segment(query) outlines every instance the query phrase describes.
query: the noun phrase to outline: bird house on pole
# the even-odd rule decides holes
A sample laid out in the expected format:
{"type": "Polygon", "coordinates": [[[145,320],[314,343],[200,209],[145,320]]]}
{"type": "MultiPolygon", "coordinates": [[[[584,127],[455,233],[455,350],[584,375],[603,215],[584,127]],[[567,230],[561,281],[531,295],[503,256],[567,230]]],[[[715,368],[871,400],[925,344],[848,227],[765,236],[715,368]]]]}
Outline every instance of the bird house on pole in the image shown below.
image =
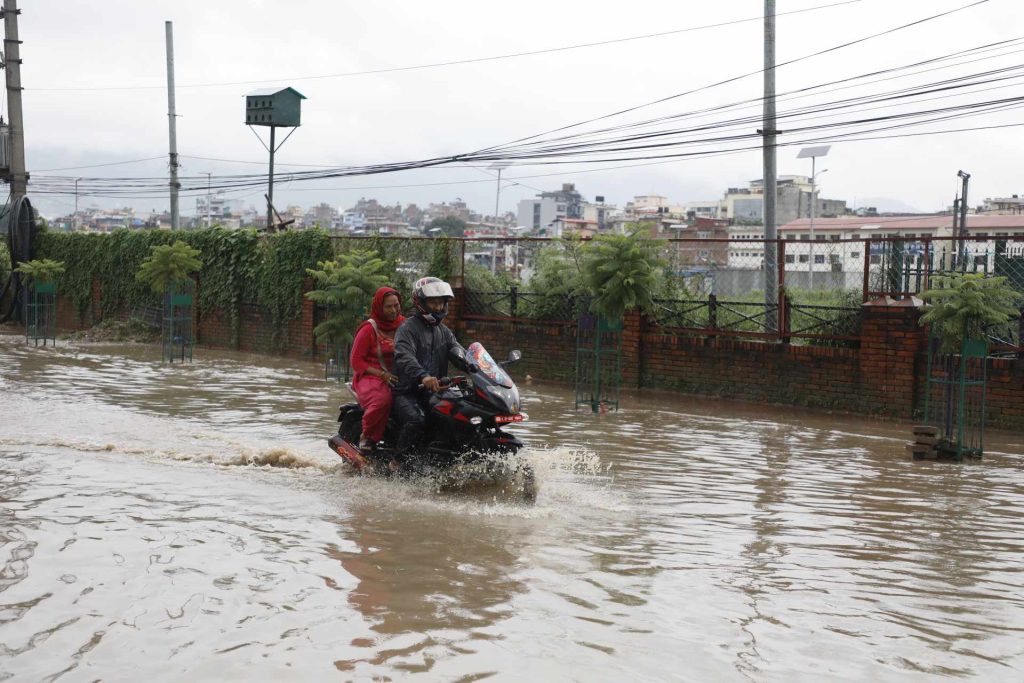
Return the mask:
{"type": "Polygon", "coordinates": [[[256,90],[246,95],[246,125],[270,127],[270,143],[268,147],[264,142],[270,154],[267,201],[267,230],[274,230],[273,188],[274,174],[274,156],[276,151],[300,125],[301,113],[301,101],[307,98],[292,87],[256,90]],[[288,127],[293,129],[278,146],[275,140],[275,130],[280,127],[288,127]]]}
{"type": "Polygon", "coordinates": [[[301,101],[307,97],[290,87],[279,89],[271,88],[254,91],[246,95],[246,124],[253,126],[286,127],[296,127],[300,126],[301,101]]]}

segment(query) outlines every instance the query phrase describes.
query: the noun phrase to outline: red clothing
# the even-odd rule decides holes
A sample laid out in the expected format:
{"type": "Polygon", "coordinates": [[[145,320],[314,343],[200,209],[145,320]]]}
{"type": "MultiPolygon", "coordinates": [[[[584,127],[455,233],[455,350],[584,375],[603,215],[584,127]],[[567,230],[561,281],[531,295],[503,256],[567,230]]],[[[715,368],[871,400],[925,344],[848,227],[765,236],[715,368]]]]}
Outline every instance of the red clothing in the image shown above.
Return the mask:
{"type": "Polygon", "coordinates": [[[389,386],[382,379],[368,375],[364,375],[352,383],[364,412],[362,422],[362,436],[374,442],[379,442],[384,434],[391,407],[393,395],[389,386]]]}
{"type": "Polygon", "coordinates": [[[380,287],[375,294],[371,306],[371,318],[377,329],[367,320],[360,325],[353,341],[349,364],[354,373],[352,386],[364,411],[362,426],[362,436],[377,443],[383,437],[392,402],[392,389],[383,378],[365,372],[370,368],[378,368],[391,373],[394,367],[394,332],[404,319],[400,314],[394,321],[385,321],[383,308],[385,298],[393,294],[401,302],[398,292],[388,287],[380,287]]]}
{"type": "Polygon", "coordinates": [[[394,340],[382,334],[378,335],[369,324],[364,324],[357,333],[353,342],[350,360],[351,368],[355,374],[354,381],[358,381],[369,367],[383,369],[391,372],[394,366],[394,340]],[[380,343],[380,350],[386,367],[380,368],[380,358],[378,354],[378,338],[380,343]]]}

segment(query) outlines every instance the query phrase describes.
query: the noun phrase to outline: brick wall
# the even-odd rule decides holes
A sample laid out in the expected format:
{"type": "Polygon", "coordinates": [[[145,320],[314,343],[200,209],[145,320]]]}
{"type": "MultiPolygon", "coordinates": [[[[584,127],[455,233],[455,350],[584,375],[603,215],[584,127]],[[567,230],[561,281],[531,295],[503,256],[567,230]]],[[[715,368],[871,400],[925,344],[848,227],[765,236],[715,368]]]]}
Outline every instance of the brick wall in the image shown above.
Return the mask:
{"type": "Polygon", "coordinates": [[[988,359],[988,373],[986,413],[987,424],[1003,428],[1019,430],[1024,429],[1024,377],[1024,360],[1019,358],[1011,359],[988,359]]]}
{"type": "MultiPolygon", "coordinates": [[[[859,349],[777,344],[738,340],[729,337],[693,336],[654,325],[636,312],[626,313],[622,338],[622,386],[660,388],[688,393],[776,404],[805,406],[913,420],[923,401],[927,337],[919,322],[918,302],[884,298],[864,304],[861,344],[859,349]]],[[[452,321],[460,339],[467,343],[479,339],[497,359],[513,347],[523,351],[523,360],[515,372],[543,379],[573,381],[577,329],[574,323],[540,323],[529,321],[485,321],[469,319],[452,321]]],[[[989,359],[988,424],[1004,428],[1024,430],[1024,360],[989,359]]]]}
{"type": "Polygon", "coordinates": [[[859,352],[854,349],[795,346],[744,341],[727,338],[685,336],[654,328],[642,334],[643,358],[640,380],[641,386],[675,390],[687,393],[739,399],[760,402],[799,405],[863,412],[867,406],[860,395],[859,352]]]}
{"type": "MultiPolygon", "coordinates": [[[[864,304],[860,349],[748,342],[726,337],[694,336],[656,326],[635,311],[625,315],[621,351],[623,386],[669,389],[691,394],[727,397],[759,402],[816,407],[906,419],[913,418],[924,400],[926,335],[918,323],[919,311],[914,301],[895,301],[886,298],[864,304]]],[[[523,361],[514,368],[518,377],[529,374],[541,380],[572,381],[575,373],[576,323],[517,320],[477,320],[460,317],[463,291],[458,290],[447,321],[464,344],[480,340],[498,361],[515,347],[523,351],[523,361]]],[[[270,315],[255,304],[243,304],[239,309],[240,327],[237,347],[231,343],[230,315],[225,311],[196,311],[198,345],[210,348],[235,348],[250,352],[271,353],[275,349],[270,315]]],[[[989,359],[988,424],[1003,428],[1024,430],[1024,359],[989,359]]],[[[314,343],[315,306],[304,299],[301,315],[290,323],[279,343],[279,354],[321,360],[325,350],[314,343]]],[[[58,296],[58,328],[64,331],[85,328],[100,319],[98,283],[94,285],[93,306],[81,317],[70,302],[58,296]]]]}

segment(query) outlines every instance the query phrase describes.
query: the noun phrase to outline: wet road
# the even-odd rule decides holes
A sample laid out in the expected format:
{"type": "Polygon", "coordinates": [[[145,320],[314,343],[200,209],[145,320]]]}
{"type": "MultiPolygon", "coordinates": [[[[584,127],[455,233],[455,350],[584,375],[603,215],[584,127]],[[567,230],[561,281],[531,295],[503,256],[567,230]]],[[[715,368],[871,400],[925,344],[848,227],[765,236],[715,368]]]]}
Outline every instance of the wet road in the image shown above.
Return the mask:
{"type": "Polygon", "coordinates": [[[985,461],[970,465],[910,462],[903,451],[908,426],[659,394],[626,395],[621,413],[598,416],[573,411],[571,390],[541,383],[523,389],[531,421],[519,427],[540,477],[539,504],[527,508],[484,491],[441,495],[426,482],[395,482],[352,476],[323,445],[344,392],[311,364],[200,350],[193,365],[167,367],[152,347],[83,345],[34,350],[15,337],[0,337],[0,562],[0,674],[19,680],[299,680],[401,679],[409,676],[432,680],[667,680],[718,681],[1024,679],[1024,437],[991,435],[985,461]]]}

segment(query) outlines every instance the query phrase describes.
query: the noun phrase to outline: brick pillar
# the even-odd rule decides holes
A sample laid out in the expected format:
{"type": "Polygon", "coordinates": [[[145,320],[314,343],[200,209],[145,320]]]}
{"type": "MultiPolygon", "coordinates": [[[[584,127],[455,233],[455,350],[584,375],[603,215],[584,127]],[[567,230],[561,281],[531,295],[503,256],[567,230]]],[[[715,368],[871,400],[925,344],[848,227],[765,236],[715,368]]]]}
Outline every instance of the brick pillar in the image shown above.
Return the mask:
{"type": "Polygon", "coordinates": [[[460,315],[464,305],[465,297],[465,291],[464,287],[453,287],[454,300],[450,302],[447,315],[445,321],[445,325],[453,329],[460,321],[460,315]]]}
{"type": "Polygon", "coordinates": [[[624,312],[623,321],[621,357],[622,384],[634,388],[639,387],[642,368],[642,335],[645,318],[639,310],[634,309],[624,312]]]}
{"type": "Polygon", "coordinates": [[[907,419],[912,419],[917,391],[915,365],[918,353],[926,349],[927,339],[923,327],[919,325],[921,299],[913,298],[897,301],[887,296],[863,304],[860,357],[860,393],[864,409],[870,413],[907,419]]]}

